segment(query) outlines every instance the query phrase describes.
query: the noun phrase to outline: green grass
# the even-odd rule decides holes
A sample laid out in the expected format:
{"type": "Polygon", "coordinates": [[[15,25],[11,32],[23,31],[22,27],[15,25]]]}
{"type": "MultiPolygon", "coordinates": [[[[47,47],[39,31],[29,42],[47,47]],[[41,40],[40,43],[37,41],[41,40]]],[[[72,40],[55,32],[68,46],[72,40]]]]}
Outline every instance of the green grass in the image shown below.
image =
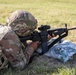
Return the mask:
{"type": "MultiPolygon", "coordinates": [[[[67,23],[68,25],[68,27],[72,27],[76,26],[76,0],[0,0],[0,22],[1,24],[5,24],[6,22],[6,20],[11,13],[12,12],[16,10],[23,9],[28,11],[33,14],[38,21],[38,26],[42,25],[42,24],[46,25],[47,24],[51,26],[53,28],[62,27],[64,23],[67,23]]],[[[11,72],[13,71],[10,69],[5,73],[3,74],[6,75],[18,75],[16,74],[23,75],[76,75],[76,68],[74,68],[71,70],[70,68],[66,68],[58,69],[57,68],[58,72],[53,71],[55,70],[55,69],[51,70],[50,69],[46,69],[45,65],[44,67],[40,67],[40,68],[37,66],[35,66],[35,69],[31,70],[31,67],[30,69],[26,69],[26,71],[23,71],[20,73],[11,72]]],[[[75,34],[76,34],[76,31],[73,31],[69,32],[69,36],[66,39],[70,40],[74,42],[76,42],[76,35],[72,35],[75,34]]]]}
{"type": "MultiPolygon", "coordinates": [[[[20,1],[16,0],[0,0],[0,8],[1,6],[0,11],[0,23],[4,24],[5,22],[6,24],[6,20],[10,14],[12,12],[16,10],[23,9],[28,11],[34,15],[38,21],[38,26],[43,25],[41,24],[46,24],[51,25],[52,28],[61,27],[62,27],[64,23],[67,23],[68,25],[68,27],[74,27],[76,24],[76,0],[31,0],[33,1],[29,0],[18,0],[20,1]]],[[[75,41],[76,36],[71,34],[76,32],[73,32],[75,31],[71,32],[70,33],[69,37],[67,37],[67,39],[72,38],[69,40],[75,41]]]]}

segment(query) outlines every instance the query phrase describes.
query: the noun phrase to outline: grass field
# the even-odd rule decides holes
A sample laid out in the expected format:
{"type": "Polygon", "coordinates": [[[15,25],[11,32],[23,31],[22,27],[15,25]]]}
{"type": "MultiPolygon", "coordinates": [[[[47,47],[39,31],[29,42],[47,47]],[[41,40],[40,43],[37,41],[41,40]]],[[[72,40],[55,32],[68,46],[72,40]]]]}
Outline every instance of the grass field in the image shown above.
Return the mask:
{"type": "MultiPolygon", "coordinates": [[[[66,23],[68,24],[68,27],[75,27],[76,25],[76,0],[0,0],[0,22],[1,24],[5,24],[6,22],[6,20],[10,14],[12,12],[16,10],[23,9],[28,11],[33,14],[38,21],[38,26],[42,25],[42,24],[46,25],[47,24],[51,26],[51,28],[63,27],[63,24],[66,23]]],[[[35,70],[35,73],[34,71],[28,71],[28,69],[25,71],[25,70],[20,73],[11,72],[13,71],[10,69],[5,73],[3,74],[2,72],[0,75],[2,74],[3,75],[18,75],[16,74],[21,75],[76,75],[76,68],[71,69],[71,68],[64,69],[66,68],[58,69],[57,68],[58,72],[54,73],[56,72],[51,72],[50,68],[49,70],[48,68],[48,72],[44,67],[40,69],[39,67],[34,68],[39,70],[35,70]]],[[[76,35],[73,34],[76,34],[76,31],[70,31],[68,37],[66,37],[66,39],[71,40],[71,41],[76,43],[76,35]]],[[[32,68],[29,69],[30,70],[32,68]]]]}
{"type": "MultiPolygon", "coordinates": [[[[18,0],[20,1],[16,0],[12,1],[13,0],[0,0],[0,23],[2,24],[3,22],[3,25],[6,21],[6,20],[10,14],[12,12],[16,10],[23,9],[29,11],[31,13],[37,18],[38,22],[38,26],[40,26],[42,24],[46,24],[51,25],[52,28],[55,28],[63,26],[64,23],[67,23],[68,25],[68,27],[74,27],[76,24],[76,16],[75,18],[76,14],[76,0],[31,0],[33,1],[29,0],[28,1],[26,0],[18,0]]],[[[71,32],[70,33],[69,37],[66,38],[69,39],[70,37],[70,40],[75,41],[76,36],[71,33],[75,33],[73,32],[75,31],[71,32]]]]}

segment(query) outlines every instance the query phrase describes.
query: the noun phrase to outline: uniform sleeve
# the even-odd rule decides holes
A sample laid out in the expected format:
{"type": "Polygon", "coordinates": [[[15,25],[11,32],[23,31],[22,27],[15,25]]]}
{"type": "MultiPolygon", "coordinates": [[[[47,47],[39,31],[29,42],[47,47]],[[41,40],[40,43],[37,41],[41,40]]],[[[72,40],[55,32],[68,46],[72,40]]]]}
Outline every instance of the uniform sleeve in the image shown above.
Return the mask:
{"type": "Polygon", "coordinates": [[[5,35],[1,41],[2,50],[4,54],[7,58],[12,68],[21,70],[25,67],[28,62],[29,57],[28,56],[25,52],[25,56],[23,52],[21,43],[17,35],[12,31],[10,32],[9,32],[5,35]]]}

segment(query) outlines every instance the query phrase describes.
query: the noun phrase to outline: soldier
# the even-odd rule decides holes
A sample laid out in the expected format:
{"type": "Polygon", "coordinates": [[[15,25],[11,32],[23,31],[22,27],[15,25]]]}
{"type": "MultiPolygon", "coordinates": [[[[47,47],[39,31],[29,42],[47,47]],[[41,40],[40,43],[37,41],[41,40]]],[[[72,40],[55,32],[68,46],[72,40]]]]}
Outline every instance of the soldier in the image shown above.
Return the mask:
{"type": "Polygon", "coordinates": [[[26,48],[27,49],[25,49],[20,41],[18,36],[25,36],[30,35],[37,26],[37,21],[32,14],[26,11],[22,10],[18,10],[14,12],[13,12],[7,20],[7,24],[5,26],[1,25],[0,26],[0,55],[4,55],[2,57],[0,56],[1,61],[0,62],[0,66],[1,68],[6,67],[7,67],[8,62],[9,63],[13,69],[23,70],[29,62],[30,58],[32,55],[34,51],[36,51],[39,45],[39,41],[33,42],[30,43],[26,48]]]}
{"type": "MultiPolygon", "coordinates": [[[[26,49],[23,49],[23,47],[18,37],[19,36],[25,36],[30,35],[37,26],[37,21],[33,16],[32,14],[26,11],[22,10],[18,10],[14,12],[10,15],[10,16],[7,21],[7,26],[4,26],[0,25],[0,48],[1,52],[5,55],[5,59],[6,57],[7,59],[10,64],[12,68],[16,69],[16,68],[21,70],[24,69],[24,68],[28,63],[32,54],[37,48],[39,43],[38,41],[30,43],[29,46],[28,45],[26,49]]],[[[3,60],[2,57],[1,60],[3,60]]],[[[5,66],[7,63],[4,65],[5,66]]]]}

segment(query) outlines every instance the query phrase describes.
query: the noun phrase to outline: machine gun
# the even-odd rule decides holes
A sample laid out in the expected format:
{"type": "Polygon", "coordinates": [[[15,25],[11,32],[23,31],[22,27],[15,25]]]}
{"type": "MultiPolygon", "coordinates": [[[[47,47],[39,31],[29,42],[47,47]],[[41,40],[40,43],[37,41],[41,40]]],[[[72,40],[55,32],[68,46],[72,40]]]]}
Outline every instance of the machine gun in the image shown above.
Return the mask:
{"type": "Polygon", "coordinates": [[[40,41],[42,46],[42,53],[40,54],[43,54],[48,51],[49,47],[50,48],[59,41],[60,42],[62,38],[66,37],[68,35],[68,31],[71,30],[75,30],[76,28],[75,26],[75,28],[71,28],[67,29],[67,24],[65,24],[65,28],[64,28],[50,29],[50,25],[40,25],[42,26],[37,29],[40,31],[34,31],[31,35],[23,37],[20,37],[20,41],[23,42],[27,40],[38,41],[40,41]],[[57,36],[58,35],[57,39],[55,40],[48,46],[47,42],[48,40],[47,35],[48,37],[48,34],[52,36],[54,35],[57,36]]]}

